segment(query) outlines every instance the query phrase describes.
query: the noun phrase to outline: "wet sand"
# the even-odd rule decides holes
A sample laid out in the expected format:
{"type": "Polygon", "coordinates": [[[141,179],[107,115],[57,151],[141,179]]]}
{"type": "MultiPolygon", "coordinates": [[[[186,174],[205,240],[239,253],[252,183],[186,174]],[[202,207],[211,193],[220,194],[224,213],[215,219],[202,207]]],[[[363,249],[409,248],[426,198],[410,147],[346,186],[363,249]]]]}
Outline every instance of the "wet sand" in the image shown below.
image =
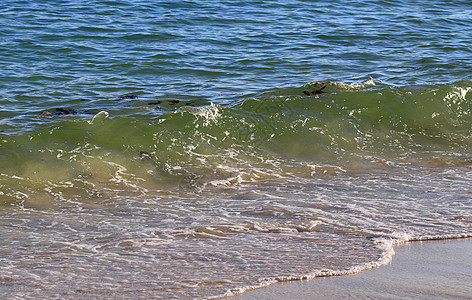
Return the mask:
{"type": "Polygon", "coordinates": [[[317,278],[310,281],[301,281],[275,284],[268,287],[246,292],[241,295],[229,298],[233,300],[266,299],[399,299],[472,299],[472,239],[467,239],[417,242],[395,247],[395,256],[390,264],[376,269],[364,271],[354,275],[323,278],[317,278]]]}

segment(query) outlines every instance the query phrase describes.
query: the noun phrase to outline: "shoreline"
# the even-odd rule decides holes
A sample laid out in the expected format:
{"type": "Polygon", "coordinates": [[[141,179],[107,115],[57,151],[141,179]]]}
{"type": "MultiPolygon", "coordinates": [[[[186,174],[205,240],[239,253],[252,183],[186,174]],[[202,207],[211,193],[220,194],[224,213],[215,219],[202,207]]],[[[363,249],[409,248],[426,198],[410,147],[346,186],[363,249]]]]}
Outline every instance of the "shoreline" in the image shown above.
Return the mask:
{"type": "Polygon", "coordinates": [[[278,283],[265,287],[248,291],[242,294],[227,298],[237,300],[288,299],[337,299],[354,298],[365,299],[369,298],[375,299],[472,299],[472,288],[470,284],[472,277],[472,238],[461,238],[463,239],[418,241],[409,242],[394,247],[395,253],[391,262],[378,268],[367,270],[351,275],[315,278],[308,281],[297,281],[278,283]]]}

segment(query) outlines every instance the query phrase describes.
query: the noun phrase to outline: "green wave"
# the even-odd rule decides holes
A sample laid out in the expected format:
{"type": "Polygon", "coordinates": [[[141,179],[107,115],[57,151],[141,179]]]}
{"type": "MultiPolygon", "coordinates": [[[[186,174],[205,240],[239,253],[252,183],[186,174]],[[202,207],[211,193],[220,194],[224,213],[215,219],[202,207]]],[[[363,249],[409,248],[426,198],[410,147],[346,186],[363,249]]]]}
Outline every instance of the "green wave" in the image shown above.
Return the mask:
{"type": "Polygon", "coordinates": [[[302,87],[266,90],[256,95],[242,98],[232,105],[207,104],[201,100],[200,106],[180,105],[176,110],[164,112],[159,116],[149,113],[144,105],[140,111],[135,103],[132,109],[136,114],[115,114],[103,112],[88,116],[61,116],[46,120],[47,124],[20,134],[4,135],[0,141],[0,194],[5,203],[30,200],[41,195],[47,198],[97,198],[105,194],[130,193],[178,189],[184,186],[203,186],[221,179],[237,181],[282,176],[314,176],[312,171],[302,172],[310,165],[325,166],[323,171],[330,169],[361,169],[379,162],[414,159],[418,160],[457,157],[468,159],[472,144],[471,133],[472,83],[468,81],[430,86],[394,87],[376,83],[371,80],[360,84],[346,84],[333,82],[308,84],[302,87]],[[306,96],[304,91],[318,90],[323,91],[313,96],[306,96]]]}

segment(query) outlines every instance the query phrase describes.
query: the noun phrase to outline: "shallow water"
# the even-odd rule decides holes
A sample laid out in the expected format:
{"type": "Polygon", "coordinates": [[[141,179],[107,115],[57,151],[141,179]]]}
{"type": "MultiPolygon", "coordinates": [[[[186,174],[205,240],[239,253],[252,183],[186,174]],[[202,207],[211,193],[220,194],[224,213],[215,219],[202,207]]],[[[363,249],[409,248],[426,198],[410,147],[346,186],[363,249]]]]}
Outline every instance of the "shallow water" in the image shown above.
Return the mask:
{"type": "Polygon", "coordinates": [[[472,258],[469,254],[472,250],[472,239],[463,239],[459,240],[435,241],[408,243],[403,246],[395,247],[395,255],[391,263],[384,267],[359,273],[353,276],[338,276],[321,278],[311,281],[295,281],[279,284],[266,288],[248,292],[230,299],[243,300],[298,299],[302,300],[321,299],[385,299],[404,298],[415,299],[419,298],[438,299],[470,299],[472,288],[467,282],[471,275],[472,265],[472,258]]]}
{"type": "Polygon", "coordinates": [[[465,1],[398,3],[394,1],[316,3],[308,1],[248,2],[155,2],[151,4],[140,1],[56,2],[10,1],[0,15],[0,139],[0,283],[2,297],[206,298],[241,293],[247,288],[285,280],[351,273],[387,263],[392,245],[403,241],[471,236],[471,137],[472,83],[470,77],[470,4],[465,1]]]}

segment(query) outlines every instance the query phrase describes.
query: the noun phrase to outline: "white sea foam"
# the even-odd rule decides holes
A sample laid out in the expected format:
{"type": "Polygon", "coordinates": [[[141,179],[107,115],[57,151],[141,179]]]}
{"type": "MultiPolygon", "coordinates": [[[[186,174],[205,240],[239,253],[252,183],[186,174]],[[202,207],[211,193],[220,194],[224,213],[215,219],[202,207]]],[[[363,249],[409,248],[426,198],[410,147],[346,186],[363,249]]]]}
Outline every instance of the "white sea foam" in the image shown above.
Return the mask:
{"type": "Polygon", "coordinates": [[[95,115],[94,116],[89,122],[91,124],[96,123],[94,122],[102,121],[109,118],[109,113],[106,111],[101,111],[95,115]]]}
{"type": "Polygon", "coordinates": [[[334,82],[334,85],[341,88],[346,89],[361,89],[371,87],[376,85],[376,84],[375,80],[371,77],[368,77],[370,78],[366,80],[361,82],[347,83],[338,82],[334,82]]]}
{"type": "Polygon", "coordinates": [[[320,86],[321,85],[330,85],[335,86],[342,89],[362,89],[370,87],[377,85],[375,81],[372,77],[368,77],[370,78],[366,80],[361,82],[346,83],[342,82],[326,81],[328,82],[313,82],[305,84],[304,87],[310,87],[314,85],[320,86]]]}
{"type": "Polygon", "coordinates": [[[470,91],[472,91],[472,87],[465,87],[467,88],[459,87],[453,87],[451,91],[449,93],[448,92],[444,98],[446,101],[450,101],[456,104],[461,101],[465,101],[467,96],[470,91]]]}
{"type": "Polygon", "coordinates": [[[202,119],[203,119],[203,123],[201,123],[201,125],[206,126],[210,125],[212,121],[213,122],[217,122],[221,115],[220,113],[220,109],[221,109],[220,105],[216,105],[212,101],[210,105],[209,105],[198,107],[184,107],[177,111],[180,112],[189,112],[202,119]]]}

